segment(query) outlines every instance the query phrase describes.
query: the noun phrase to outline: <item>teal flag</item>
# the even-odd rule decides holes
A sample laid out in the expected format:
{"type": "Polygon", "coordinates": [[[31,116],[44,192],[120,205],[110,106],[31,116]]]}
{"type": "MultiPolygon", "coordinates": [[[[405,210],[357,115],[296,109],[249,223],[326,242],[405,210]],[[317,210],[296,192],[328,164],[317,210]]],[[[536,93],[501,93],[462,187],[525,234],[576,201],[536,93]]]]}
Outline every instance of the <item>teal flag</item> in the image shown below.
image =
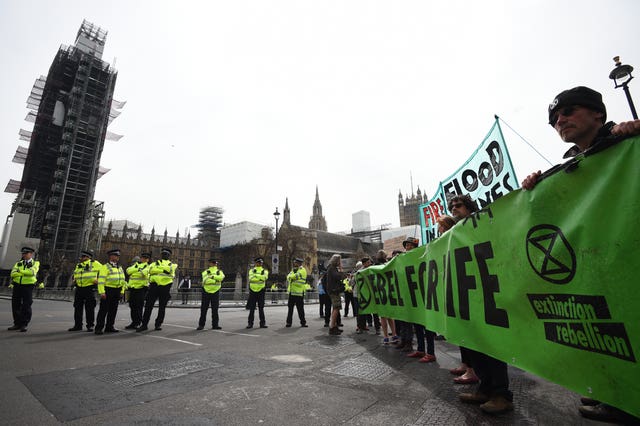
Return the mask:
{"type": "Polygon", "coordinates": [[[485,353],[562,385],[576,392],[610,404],[640,417],[640,325],[638,310],[640,303],[640,272],[636,270],[640,257],[640,184],[638,169],[640,162],[640,136],[619,143],[591,155],[580,154],[566,167],[543,180],[531,191],[513,191],[460,222],[437,240],[395,258],[386,265],[369,267],[356,275],[361,311],[422,324],[428,329],[445,335],[449,341],[485,353]]]}
{"type": "Polygon", "coordinates": [[[505,141],[497,118],[489,132],[467,161],[455,172],[440,183],[437,191],[433,198],[426,203],[419,206],[422,231],[422,241],[427,243],[437,238],[437,218],[444,214],[449,214],[447,207],[447,200],[456,195],[469,194],[477,203],[479,207],[483,207],[519,187],[505,141]]]}

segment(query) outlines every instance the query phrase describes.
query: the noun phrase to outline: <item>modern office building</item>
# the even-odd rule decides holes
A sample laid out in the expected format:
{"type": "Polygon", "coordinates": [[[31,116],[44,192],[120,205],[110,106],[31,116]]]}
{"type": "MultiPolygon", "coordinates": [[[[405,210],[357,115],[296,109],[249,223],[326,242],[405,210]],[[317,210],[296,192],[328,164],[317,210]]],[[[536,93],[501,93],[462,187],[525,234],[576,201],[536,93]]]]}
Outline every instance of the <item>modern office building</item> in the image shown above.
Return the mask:
{"type": "Polygon", "coordinates": [[[97,179],[109,170],[99,167],[105,139],[118,140],[121,136],[108,132],[107,127],[120,113],[123,103],[113,100],[117,71],[102,58],[107,32],[87,21],[83,21],[73,46],[60,46],[46,77],[37,78],[27,102],[28,112],[26,120],[34,123],[32,132],[20,129],[20,139],[30,142],[28,147],[18,147],[13,161],[25,164],[21,181],[11,180],[4,191],[17,193],[10,217],[17,213],[29,215],[25,230],[11,230],[13,235],[24,233],[24,241],[39,239],[38,256],[41,262],[66,269],[60,265],[76,262],[81,249],[98,249],[104,215],[102,204],[93,200],[97,179]]]}

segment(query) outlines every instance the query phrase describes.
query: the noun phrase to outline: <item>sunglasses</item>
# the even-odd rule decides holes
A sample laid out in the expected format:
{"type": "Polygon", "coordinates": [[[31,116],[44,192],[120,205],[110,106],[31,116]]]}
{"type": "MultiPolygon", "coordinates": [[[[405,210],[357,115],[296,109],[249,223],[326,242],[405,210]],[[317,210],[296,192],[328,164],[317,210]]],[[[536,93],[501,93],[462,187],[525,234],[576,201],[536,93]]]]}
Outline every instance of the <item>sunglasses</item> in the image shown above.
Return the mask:
{"type": "Polygon", "coordinates": [[[459,202],[455,203],[452,203],[451,208],[459,208],[465,205],[463,204],[465,203],[459,202]]]}
{"type": "Polygon", "coordinates": [[[577,106],[566,106],[568,107],[559,108],[554,114],[551,119],[550,124],[555,127],[555,125],[557,122],[559,115],[561,114],[566,117],[570,117],[577,110],[577,106]]]}

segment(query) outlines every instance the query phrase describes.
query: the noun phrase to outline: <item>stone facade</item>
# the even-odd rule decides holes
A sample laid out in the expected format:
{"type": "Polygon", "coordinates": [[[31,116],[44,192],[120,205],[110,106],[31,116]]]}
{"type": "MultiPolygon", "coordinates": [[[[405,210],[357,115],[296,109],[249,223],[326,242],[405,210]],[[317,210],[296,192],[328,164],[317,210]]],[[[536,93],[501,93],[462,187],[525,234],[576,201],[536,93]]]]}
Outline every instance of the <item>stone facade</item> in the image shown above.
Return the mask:
{"type": "Polygon", "coordinates": [[[191,239],[190,234],[185,237],[180,237],[178,231],[174,237],[169,237],[166,230],[162,235],[155,235],[155,229],[149,234],[142,233],[141,225],[136,229],[128,229],[126,223],[121,230],[113,229],[111,222],[103,234],[100,250],[96,254],[96,259],[101,262],[105,262],[108,257],[106,253],[113,248],[118,248],[121,252],[121,263],[127,266],[133,263],[134,256],[138,256],[143,252],[152,252],[152,261],[160,258],[160,251],[164,246],[172,250],[171,260],[179,265],[177,275],[180,279],[185,276],[191,277],[193,285],[200,282],[201,273],[208,265],[207,260],[212,257],[219,257],[218,249],[210,246],[196,239],[191,239]]]}
{"type": "Polygon", "coordinates": [[[404,199],[400,190],[398,197],[399,215],[401,227],[411,225],[420,225],[420,215],[418,207],[426,201],[421,191],[418,186],[417,192],[414,196],[413,192],[410,197],[407,195],[404,199]]]}

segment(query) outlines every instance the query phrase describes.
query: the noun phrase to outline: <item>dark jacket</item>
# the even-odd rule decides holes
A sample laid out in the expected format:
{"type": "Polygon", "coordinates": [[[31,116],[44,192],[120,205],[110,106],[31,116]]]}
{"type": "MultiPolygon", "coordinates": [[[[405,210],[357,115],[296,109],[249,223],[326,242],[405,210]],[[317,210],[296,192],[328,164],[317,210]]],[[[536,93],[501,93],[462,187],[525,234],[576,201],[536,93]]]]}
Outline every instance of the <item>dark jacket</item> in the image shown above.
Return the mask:
{"type": "Polygon", "coordinates": [[[327,286],[326,290],[328,294],[339,294],[344,291],[344,285],[342,281],[346,277],[345,273],[338,271],[337,267],[330,265],[328,269],[326,274],[327,280],[327,286]]]}

